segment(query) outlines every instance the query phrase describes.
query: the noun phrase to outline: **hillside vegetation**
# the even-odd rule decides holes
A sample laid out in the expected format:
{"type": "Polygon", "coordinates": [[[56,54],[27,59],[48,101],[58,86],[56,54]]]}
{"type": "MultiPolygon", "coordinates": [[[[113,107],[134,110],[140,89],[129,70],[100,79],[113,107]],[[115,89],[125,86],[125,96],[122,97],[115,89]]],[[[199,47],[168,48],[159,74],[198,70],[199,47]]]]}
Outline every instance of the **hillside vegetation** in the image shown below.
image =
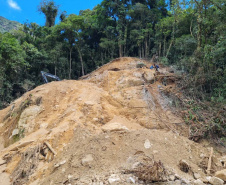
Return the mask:
{"type": "Polygon", "coordinates": [[[11,21],[1,16],[0,17],[0,33],[11,32],[9,31],[20,29],[18,28],[22,26],[19,22],[13,21],[11,21]]]}

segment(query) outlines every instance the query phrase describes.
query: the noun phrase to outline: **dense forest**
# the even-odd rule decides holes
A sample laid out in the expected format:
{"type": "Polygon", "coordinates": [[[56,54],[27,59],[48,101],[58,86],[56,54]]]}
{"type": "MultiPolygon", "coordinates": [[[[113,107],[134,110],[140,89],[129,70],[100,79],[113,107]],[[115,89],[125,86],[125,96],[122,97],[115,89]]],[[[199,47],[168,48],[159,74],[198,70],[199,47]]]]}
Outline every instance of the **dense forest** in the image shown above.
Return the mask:
{"type": "Polygon", "coordinates": [[[185,83],[183,87],[189,95],[202,100],[204,99],[216,102],[224,102],[226,98],[226,6],[225,0],[171,0],[167,1],[161,0],[103,0],[101,4],[97,5],[93,10],[81,10],[79,15],[72,14],[68,15],[65,11],[59,9],[59,6],[53,1],[42,1],[37,9],[46,16],[46,21],[45,26],[40,26],[35,23],[25,23],[21,28],[10,33],[0,34],[0,108],[7,106],[12,100],[20,96],[24,93],[43,83],[41,76],[40,71],[44,71],[49,72],[58,76],[62,79],[77,79],[99,67],[114,58],[126,56],[137,57],[145,59],[150,59],[153,55],[157,56],[160,63],[167,65],[173,65],[179,70],[183,71],[185,83]],[[60,16],[60,23],[55,25],[56,16],[60,16]]]}

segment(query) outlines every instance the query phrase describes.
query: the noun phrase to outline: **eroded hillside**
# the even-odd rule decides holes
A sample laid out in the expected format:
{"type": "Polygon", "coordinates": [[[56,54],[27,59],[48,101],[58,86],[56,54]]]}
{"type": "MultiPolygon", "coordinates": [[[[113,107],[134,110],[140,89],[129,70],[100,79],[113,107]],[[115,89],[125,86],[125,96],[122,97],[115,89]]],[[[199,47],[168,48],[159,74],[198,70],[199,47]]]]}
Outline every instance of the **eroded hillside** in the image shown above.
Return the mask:
{"type": "MultiPolygon", "coordinates": [[[[152,63],[134,58],[120,58],[109,63],[77,81],[73,80],[66,80],[58,82],[53,82],[38,87],[19,98],[7,108],[0,111],[0,139],[1,143],[0,150],[0,168],[1,172],[0,177],[4,184],[89,184],[136,184],[160,182],[164,184],[194,184],[195,179],[208,183],[206,171],[211,148],[193,142],[186,137],[189,131],[180,114],[172,105],[172,100],[163,93],[164,90],[173,89],[175,85],[176,75],[167,68],[161,67],[158,74],[153,70],[149,69],[152,63]],[[141,63],[146,64],[147,68],[140,68],[141,63]]],[[[225,160],[221,154],[214,152],[210,175],[223,168],[221,161],[225,160]]],[[[178,91],[176,96],[182,96],[178,91]]]]}

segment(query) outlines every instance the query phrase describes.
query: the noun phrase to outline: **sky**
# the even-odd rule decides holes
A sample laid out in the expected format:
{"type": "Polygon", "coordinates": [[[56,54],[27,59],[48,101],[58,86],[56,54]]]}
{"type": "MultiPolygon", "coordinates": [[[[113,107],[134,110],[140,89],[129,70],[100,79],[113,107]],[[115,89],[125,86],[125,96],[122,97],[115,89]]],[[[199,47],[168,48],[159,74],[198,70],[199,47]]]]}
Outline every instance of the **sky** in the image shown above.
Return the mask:
{"type": "MultiPolygon", "coordinates": [[[[38,5],[40,4],[41,0],[0,0],[0,16],[5,17],[5,18],[10,20],[19,22],[23,24],[23,23],[28,22],[34,22],[42,26],[45,24],[45,18],[44,14],[40,14],[37,9],[38,5]]],[[[62,11],[66,11],[68,15],[72,13],[77,14],[79,14],[79,11],[82,10],[89,9],[93,9],[96,5],[101,3],[103,1],[101,0],[54,0],[54,3],[55,1],[57,5],[60,5],[60,10],[62,11]]],[[[59,22],[59,17],[56,21],[56,23],[59,22]]]]}

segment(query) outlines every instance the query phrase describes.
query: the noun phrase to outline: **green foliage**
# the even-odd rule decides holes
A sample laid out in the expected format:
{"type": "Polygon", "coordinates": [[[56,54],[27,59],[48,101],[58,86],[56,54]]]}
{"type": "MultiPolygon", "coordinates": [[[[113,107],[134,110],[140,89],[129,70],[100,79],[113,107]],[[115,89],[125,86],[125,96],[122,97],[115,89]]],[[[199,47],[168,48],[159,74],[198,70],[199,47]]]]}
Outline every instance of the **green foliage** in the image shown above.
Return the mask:
{"type": "MultiPolygon", "coordinates": [[[[167,65],[173,65],[184,72],[186,75],[181,86],[185,93],[193,98],[201,100],[207,99],[216,102],[226,102],[226,96],[226,18],[225,20],[226,9],[224,0],[208,1],[201,0],[197,1],[183,1],[175,0],[171,1],[159,0],[153,0],[149,1],[141,0],[126,0],[120,1],[104,0],[92,10],[81,10],[79,15],[72,14],[68,16],[65,11],[61,15],[61,22],[54,26],[56,17],[59,12],[59,7],[53,0],[47,1],[45,0],[40,2],[39,11],[45,15],[46,19],[46,26],[40,26],[34,23],[26,23],[18,30],[12,32],[12,34],[0,34],[0,107],[4,107],[8,103],[25,92],[42,83],[40,71],[45,71],[57,75],[62,79],[76,79],[88,73],[109,61],[111,59],[123,56],[130,56],[144,58],[148,58],[157,55],[160,62],[167,65]]],[[[195,107],[192,111],[199,111],[195,107]]]]}

